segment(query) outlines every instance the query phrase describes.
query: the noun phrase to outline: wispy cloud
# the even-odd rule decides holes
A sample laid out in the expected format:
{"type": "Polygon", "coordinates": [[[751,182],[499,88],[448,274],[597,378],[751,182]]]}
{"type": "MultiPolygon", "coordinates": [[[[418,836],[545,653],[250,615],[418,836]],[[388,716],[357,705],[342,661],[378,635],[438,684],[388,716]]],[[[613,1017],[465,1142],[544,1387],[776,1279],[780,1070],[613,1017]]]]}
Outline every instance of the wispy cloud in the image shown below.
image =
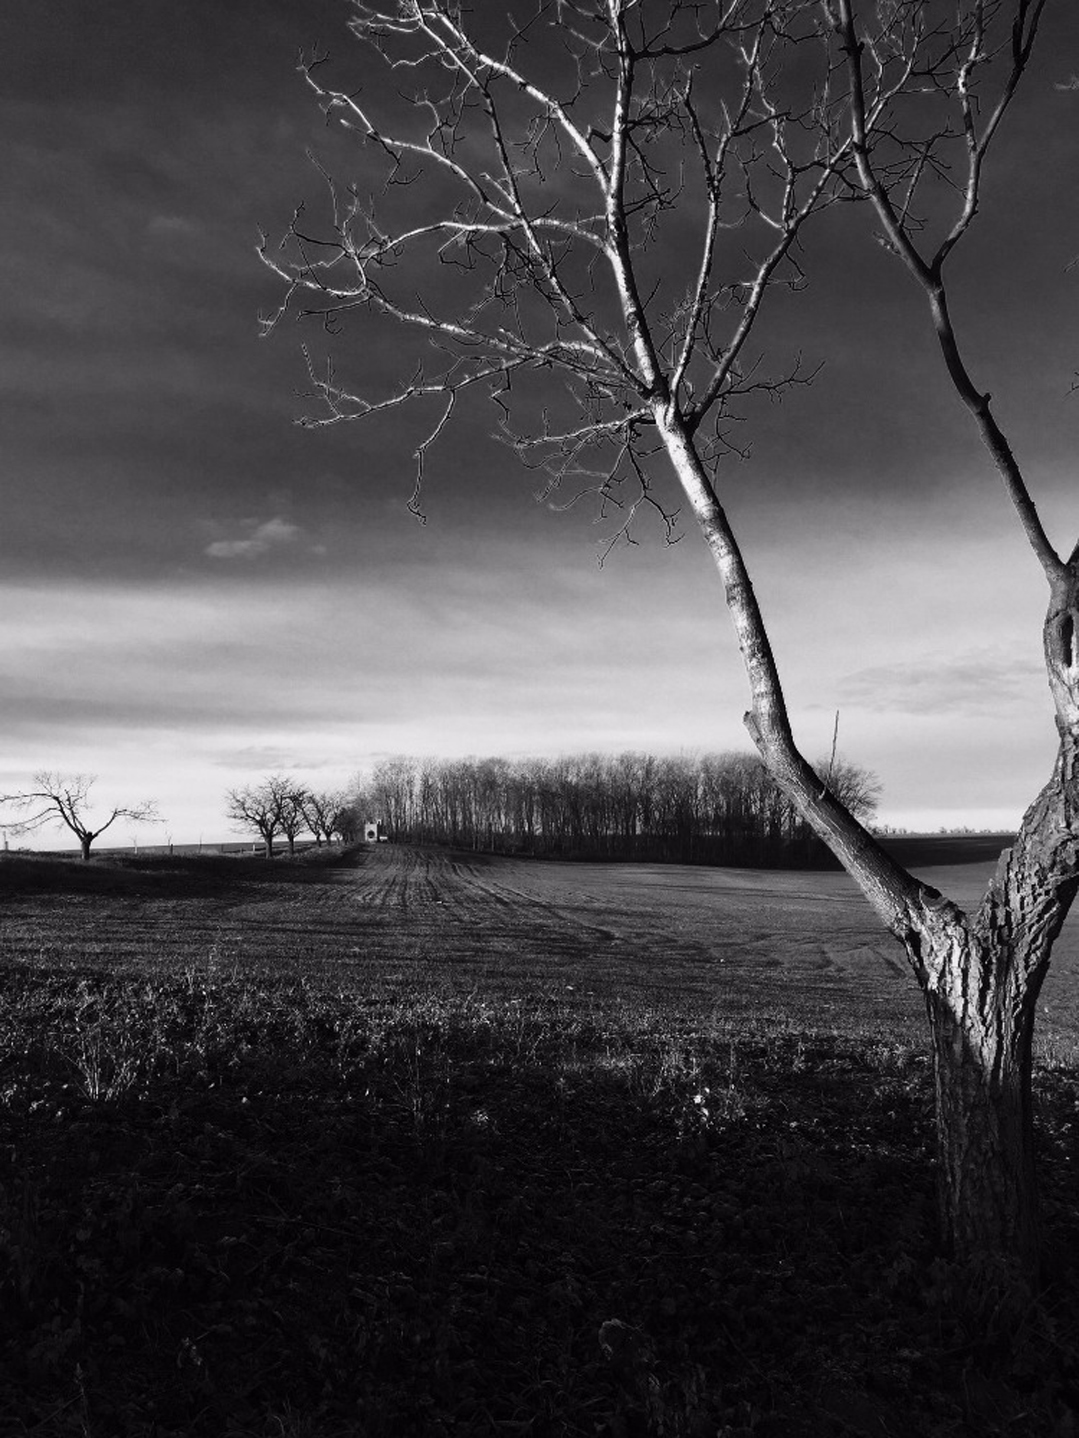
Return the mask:
{"type": "Polygon", "coordinates": [[[1040,666],[1030,657],[984,648],[970,651],[963,657],[928,654],[915,660],[860,669],[841,678],[837,697],[846,702],[877,712],[914,715],[997,715],[1004,706],[1028,702],[1032,693],[1036,692],[1040,666]]]}
{"type": "Polygon", "coordinates": [[[213,766],[236,771],[281,772],[314,772],[332,767],[328,761],[306,752],[301,748],[288,748],[278,745],[251,745],[229,749],[218,753],[212,760],[213,766]]]}
{"type": "Polygon", "coordinates": [[[273,551],[296,543],[302,534],[301,528],[278,517],[266,521],[244,520],[241,526],[245,532],[242,537],[216,540],[210,543],[204,551],[207,556],[216,559],[229,560],[233,559],[252,560],[273,551]]]}

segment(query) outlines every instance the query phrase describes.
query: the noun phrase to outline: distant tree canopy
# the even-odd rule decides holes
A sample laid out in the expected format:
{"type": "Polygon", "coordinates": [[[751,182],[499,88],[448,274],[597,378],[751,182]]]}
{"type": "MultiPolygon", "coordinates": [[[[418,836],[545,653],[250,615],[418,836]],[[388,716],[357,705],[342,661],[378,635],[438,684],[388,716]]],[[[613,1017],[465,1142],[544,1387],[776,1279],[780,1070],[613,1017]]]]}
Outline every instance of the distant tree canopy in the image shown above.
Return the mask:
{"type": "MultiPolygon", "coordinates": [[[[666,757],[628,751],[619,755],[581,754],[557,758],[436,760],[398,756],[379,762],[362,783],[352,805],[383,821],[395,840],[537,855],[632,859],[761,867],[832,866],[830,855],[754,755],[743,753],[666,757]]],[[[880,785],[873,773],[838,758],[830,766],[830,789],[866,821],[875,811],[880,785]]],[[[829,773],[827,759],[819,772],[829,773]]]]}

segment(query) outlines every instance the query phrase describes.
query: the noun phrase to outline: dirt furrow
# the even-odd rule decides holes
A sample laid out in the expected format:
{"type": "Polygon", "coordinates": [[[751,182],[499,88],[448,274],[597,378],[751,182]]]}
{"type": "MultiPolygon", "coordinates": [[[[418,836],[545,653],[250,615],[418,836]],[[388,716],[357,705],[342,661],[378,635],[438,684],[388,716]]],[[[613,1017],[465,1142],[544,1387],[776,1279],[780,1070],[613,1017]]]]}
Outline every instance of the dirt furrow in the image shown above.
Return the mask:
{"type": "MultiPolygon", "coordinates": [[[[796,1020],[830,1022],[846,1013],[867,1024],[921,1023],[918,995],[901,956],[853,886],[842,874],[781,874],[671,866],[534,861],[380,844],[327,863],[252,858],[66,867],[61,880],[42,867],[0,863],[0,964],[40,963],[69,968],[272,972],[368,994],[384,984],[516,995],[561,993],[704,1008],[721,1014],[761,1009],[796,1020]]],[[[1042,1000],[1044,1033],[1062,1041],[1079,1032],[1079,922],[1073,919],[1063,934],[1042,1000]]],[[[963,873],[960,901],[971,902],[985,876],[963,873]]]]}

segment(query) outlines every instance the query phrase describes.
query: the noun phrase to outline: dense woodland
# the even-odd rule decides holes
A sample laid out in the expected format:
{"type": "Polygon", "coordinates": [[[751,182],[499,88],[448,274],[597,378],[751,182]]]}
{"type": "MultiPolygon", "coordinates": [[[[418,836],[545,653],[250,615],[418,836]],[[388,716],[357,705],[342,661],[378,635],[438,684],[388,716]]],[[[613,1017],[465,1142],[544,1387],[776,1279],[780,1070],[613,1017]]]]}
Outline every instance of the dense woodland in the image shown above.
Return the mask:
{"type": "MultiPolygon", "coordinates": [[[[443,760],[397,756],[381,761],[363,781],[350,806],[360,824],[366,817],[381,819],[393,840],[542,856],[605,859],[629,859],[767,867],[834,866],[834,862],[753,754],[735,753],[662,757],[629,751],[618,755],[582,754],[549,759],[474,758],[443,760]]],[[[863,820],[872,817],[881,785],[870,772],[838,758],[818,766],[830,789],[863,820]]]]}

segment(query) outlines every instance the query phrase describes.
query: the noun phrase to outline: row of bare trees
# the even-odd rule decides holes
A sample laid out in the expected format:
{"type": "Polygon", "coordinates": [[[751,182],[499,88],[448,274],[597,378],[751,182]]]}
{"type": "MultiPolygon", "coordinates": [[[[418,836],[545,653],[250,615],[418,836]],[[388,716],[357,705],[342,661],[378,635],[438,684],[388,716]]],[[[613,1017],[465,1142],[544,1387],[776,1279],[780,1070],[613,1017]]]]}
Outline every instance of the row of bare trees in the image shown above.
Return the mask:
{"type": "Polygon", "coordinates": [[[237,829],[257,832],[263,842],[266,856],[273,857],[275,839],[282,837],[290,854],[294,853],[296,839],[302,834],[311,833],[317,846],[338,838],[347,839],[355,836],[355,816],[343,791],[312,789],[285,775],[271,774],[259,782],[228,791],[226,798],[226,815],[237,829]]]}
{"type": "MultiPolygon", "coordinates": [[[[828,853],[754,754],[735,753],[658,757],[648,753],[627,752],[616,755],[589,753],[551,758],[438,760],[396,756],[377,763],[353,800],[353,808],[382,818],[394,838],[501,852],[793,868],[827,862],[828,853]]],[[[846,760],[835,759],[820,766],[835,794],[864,820],[873,816],[881,787],[873,774],[846,760]]]]}
{"type": "MultiPolygon", "coordinates": [[[[311,833],[316,844],[357,837],[357,814],[344,791],[311,789],[284,775],[274,774],[257,783],[230,791],[227,796],[227,817],[238,828],[259,833],[268,856],[272,856],[275,838],[285,839],[290,855],[302,833],[311,833]]],[[[78,839],[82,860],[89,861],[93,843],[120,818],[134,824],[163,822],[155,800],[146,800],[138,804],[118,805],[94,814],[90,792],[96,780],[92,775],[39,771],[27,790],[0,796],[0,806],[6,806],[11,818],[0,818],[0,830],[6,836],[24,836],[56,824],[66,828],[78,839]]]]}

